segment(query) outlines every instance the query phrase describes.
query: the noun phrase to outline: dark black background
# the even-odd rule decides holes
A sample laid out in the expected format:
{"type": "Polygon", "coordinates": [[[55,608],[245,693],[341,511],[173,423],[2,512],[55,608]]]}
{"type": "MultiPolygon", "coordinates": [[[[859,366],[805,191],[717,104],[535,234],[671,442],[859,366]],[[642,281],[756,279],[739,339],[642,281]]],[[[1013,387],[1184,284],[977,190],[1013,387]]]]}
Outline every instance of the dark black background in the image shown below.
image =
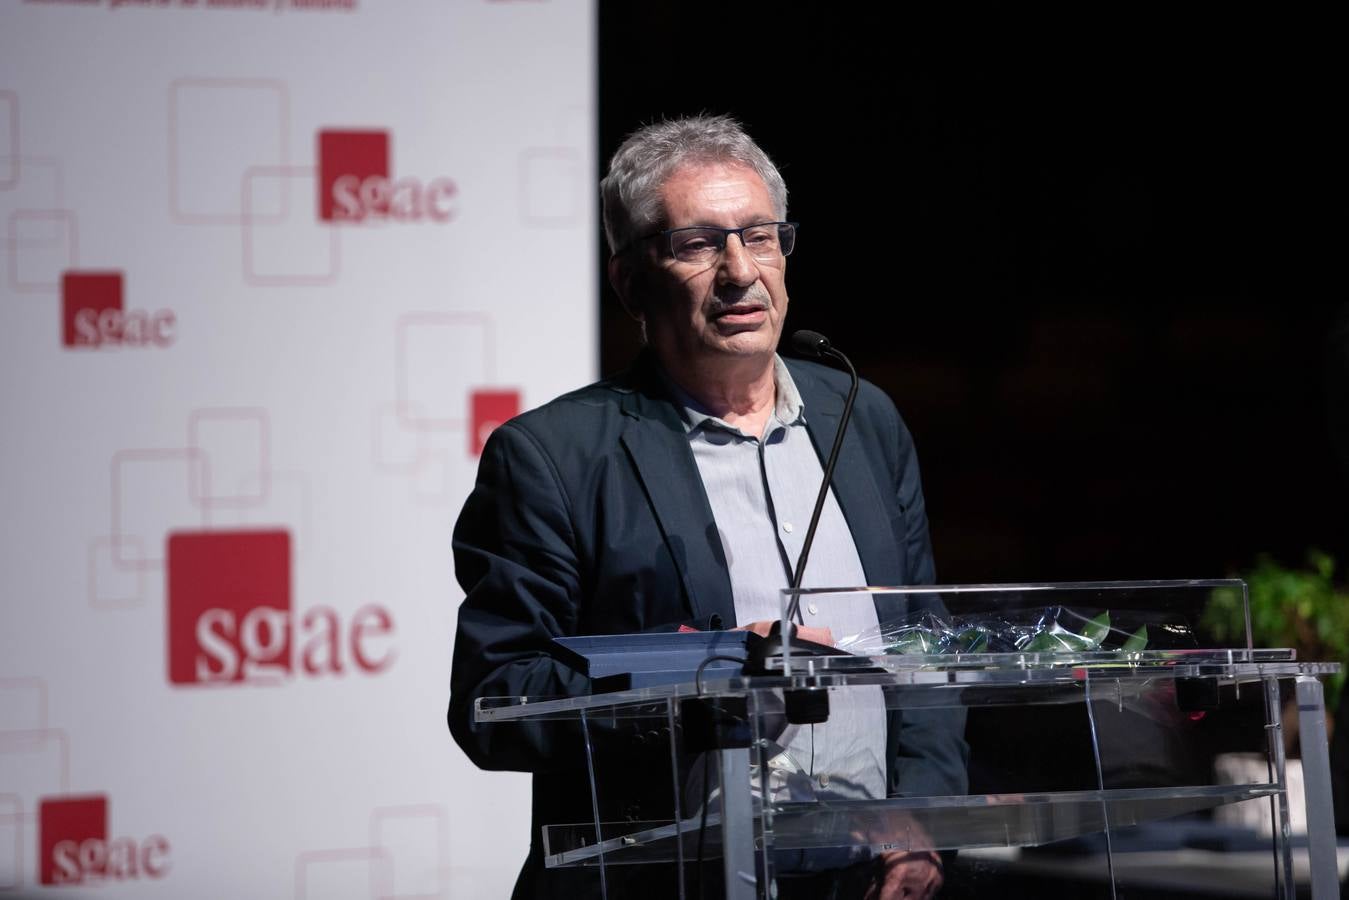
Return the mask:
{"type": "MultiPolygon", "coordinates": [[[[651,119],[703,111],[735,114],[780,166],[790,188],[790,216],[803,224],[789,267],[790,329],[808,327],[825,333],[896,400],[918,442],[941,581],[955,582],[1221,576],[1242,571],[1263,551],[1294,564],[1314,545],[1349,563],[1345,479],[1336,461],[1328,407],[1346,388],[1330,352],[1332,326],[1342,313],[1343,280],[1327,267],[1342,237],[1342,179],[1325,134],[1336,104],[1312,46],[1280,36],[1280,23],[1215,9],[1057,8],[1030,14],[997,6],[935,9],[646,3],[604,2],[598,8],[601,167],[628,132],[651,119]]],[[[601,305],[601,368],[611,373],[633,357],[637,338],[606,285],[601,305]]]]}

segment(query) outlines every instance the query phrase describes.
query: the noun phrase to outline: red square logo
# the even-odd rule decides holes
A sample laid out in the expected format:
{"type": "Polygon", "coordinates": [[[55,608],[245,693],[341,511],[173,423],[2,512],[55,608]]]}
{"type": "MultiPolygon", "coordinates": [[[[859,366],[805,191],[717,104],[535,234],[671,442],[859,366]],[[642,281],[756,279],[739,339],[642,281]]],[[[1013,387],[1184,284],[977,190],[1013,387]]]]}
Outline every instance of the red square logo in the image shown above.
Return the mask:
{"type": "Polygon", "coordinates": [[[318,134],[318,165],[319,217],[321,221],[336,222],[348,221],[359,222],[369,215],[383,215],[387,213],[390,200],[390,136],[387,130],[320,130],[318,134]]]}
{"type": "Polygon", "coordinates": [[[273,681],[291,674],[292,609],[290,567],[290,535],[284,530],[173,532],[167,540],[167,646],[169,682],[175,685],[273,681]]]}
{"type": "Polygon", "coordinates": [[[67,270],[62,277],[62,290],[63,345],[67,347],[96,347],[103,343],[105,335],[114,335],[120,332],[122,315],[124,308],[124,277],[121,271],[81,271],[67,270]]]}
{"type": "Polygon", "coordinates": [[[469,435],[470,453],[475,456],[481,455],[487,439],[496,427],[519,414],[521,405],[520,392],[516,390],[488,389],[473,390],[470,399],[471,414],[469,435]]]}
{"type": "Polygon", "coordinates": [[[82,883],[86,871],[97,871],[102,867],[90,864],[98,861],[86,858],[102,852],[108,841],[108,799],[106,795],[83,795],[41,799],[39,803],[39,880],[42,885],[82,883]]]}

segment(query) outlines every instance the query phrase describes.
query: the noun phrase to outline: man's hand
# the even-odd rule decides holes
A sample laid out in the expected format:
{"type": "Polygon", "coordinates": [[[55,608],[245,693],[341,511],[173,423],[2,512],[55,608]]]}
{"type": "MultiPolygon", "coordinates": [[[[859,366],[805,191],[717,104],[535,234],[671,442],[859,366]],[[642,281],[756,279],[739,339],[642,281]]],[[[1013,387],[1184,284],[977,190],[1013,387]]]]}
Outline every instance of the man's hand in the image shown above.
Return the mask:
{"type": "MultiPolygon", "coordinates": [[[[803,625],[797,627],[797,640],[804,640],[829,646],[835,646],[831,631],[828,627],[812,627],[803,625]]],[[[768,637],[771,627],[775,624],[775,620],[764,620],[737,627],[733,630],[748,630],[762,637],[768,637]]]]}
{"type": "Polygon", "coordinates": [[[930,900],[942,886],[944,879],[938,856],[930,852],[889,851],[879,858],[880,867],[874,880],[862,900],[930,900]]]}

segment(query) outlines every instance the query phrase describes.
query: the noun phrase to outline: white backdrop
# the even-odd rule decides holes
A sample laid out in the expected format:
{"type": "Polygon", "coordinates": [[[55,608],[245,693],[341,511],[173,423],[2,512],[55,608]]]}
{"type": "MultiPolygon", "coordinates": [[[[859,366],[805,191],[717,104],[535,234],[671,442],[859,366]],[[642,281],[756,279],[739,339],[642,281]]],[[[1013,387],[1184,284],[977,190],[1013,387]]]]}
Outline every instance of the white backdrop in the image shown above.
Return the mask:
{"type": "Polygon", "coordinates": [[[472,483],[481,439],[499,419],[592,379],[595,357],[594,12],[589,1],[155,0],[151,2],[3,0],[0,10],[0,395],[4,521],[0,609],[0,895],[144,897],[505,897],[527,848],[527,778],[477,772],[451,741],[444,720],[455,610],[462,595],[453,579],[450,528],[472,483]]]}

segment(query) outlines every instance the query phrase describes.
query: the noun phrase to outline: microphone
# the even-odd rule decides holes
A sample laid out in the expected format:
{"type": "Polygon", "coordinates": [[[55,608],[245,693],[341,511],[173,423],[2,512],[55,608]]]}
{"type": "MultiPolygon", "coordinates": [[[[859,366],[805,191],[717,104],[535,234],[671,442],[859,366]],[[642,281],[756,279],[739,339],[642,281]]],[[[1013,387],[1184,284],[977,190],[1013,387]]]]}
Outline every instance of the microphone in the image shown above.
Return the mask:
{"type": "MultiPolygon", "coordinates": [[[[800,589],[811,548],[828,494],[844,438],[853,410],[860,382],[854,367],[845,355],[833,347],[827,337],[811,330],[797,330],[790,338],[792,349],[800,355],[816,358],[826,357],[840,361],[850,373],[851,383],[831,450],[826,462],[821,485],[793,576],[791,587],[795,592],[800,589]]],[[[784,620],[773,623],[769,636],[755,646],[746,667],[747,671],[763,671],[766,658],[781,653],[783,644],[781,631],[786,626],[794,637],[796,630],[794,619],[799,619],[800,593],[795,593],[789,603],[784,620]]],[[[788,691],[788,700],[788,720],[796,724],[805,724],[824,721],[828,715],[827,692],[788,691]]],[[[793,647],[806,655],[840,655],[838,649],[805,641],[792,640],[793,647]]]]}
{"type": "Polygon", "coordinates": [[[790,340],[793,351],[800,355],[817,358],[833,349],[828,338],[817,332],[803,329],[792,333],[790,340]]]}

